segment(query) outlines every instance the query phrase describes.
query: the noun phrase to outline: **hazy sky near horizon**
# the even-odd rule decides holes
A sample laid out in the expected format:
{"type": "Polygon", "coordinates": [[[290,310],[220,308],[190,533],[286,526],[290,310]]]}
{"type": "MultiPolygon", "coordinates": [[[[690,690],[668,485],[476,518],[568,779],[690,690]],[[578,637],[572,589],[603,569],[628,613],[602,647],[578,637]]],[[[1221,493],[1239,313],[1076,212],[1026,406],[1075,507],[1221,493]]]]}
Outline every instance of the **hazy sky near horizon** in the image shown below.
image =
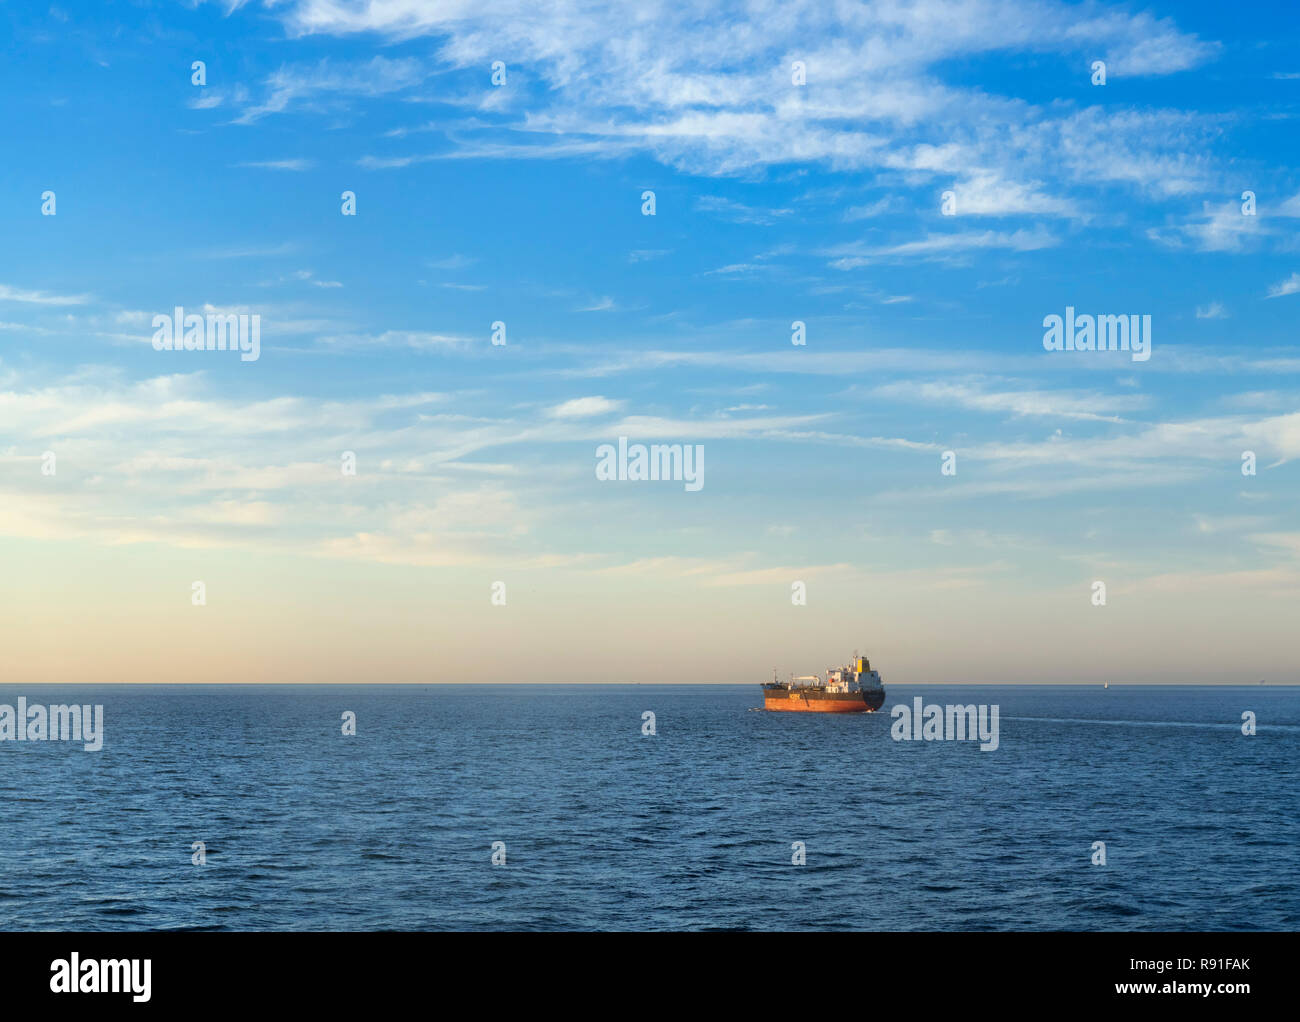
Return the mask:
{"type": "Polygon", "coordinates": [[[1072,3],[1018,0],[739,3],[233,2],[0,5],[0,138],[0,632],[7,682],[747,681],[821,670],[864,648],[889,682],[1300,682],[1295,623],[1300,602],[1300,13],[1293,3],[1072,3]],[[260,354],[154,350],[154,318],[175,309],[260,316],[260,354]],[[598,480],[597,448],[617,441],[702,446],[704,483],[598,480]],[[1044,317],[1081,314],[1150,316],[1152,353],[1045,351],[1044,317]]]}

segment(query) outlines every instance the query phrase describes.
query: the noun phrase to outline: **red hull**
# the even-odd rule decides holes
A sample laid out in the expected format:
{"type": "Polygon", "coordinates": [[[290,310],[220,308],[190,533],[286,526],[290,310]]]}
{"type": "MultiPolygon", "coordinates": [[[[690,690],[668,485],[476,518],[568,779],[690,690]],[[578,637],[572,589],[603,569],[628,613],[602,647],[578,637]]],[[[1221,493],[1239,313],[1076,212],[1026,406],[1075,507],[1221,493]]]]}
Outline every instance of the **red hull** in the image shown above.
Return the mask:
{"type": "Polygon", "coordinates": [[[765,710],[785,712],[849,713],[875,712],[883,703],[884,693],[842,693],[831,694],[779,689],[774,691],[764,688],[765,710]]]}

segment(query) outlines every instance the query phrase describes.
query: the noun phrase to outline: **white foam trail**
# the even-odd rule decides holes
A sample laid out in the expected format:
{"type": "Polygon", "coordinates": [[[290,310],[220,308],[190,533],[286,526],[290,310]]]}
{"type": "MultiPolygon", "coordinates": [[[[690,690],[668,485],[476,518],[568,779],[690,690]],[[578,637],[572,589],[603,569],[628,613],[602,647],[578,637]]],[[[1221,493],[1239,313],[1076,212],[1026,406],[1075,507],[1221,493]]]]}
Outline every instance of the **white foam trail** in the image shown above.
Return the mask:
{"type": "MultiPolygon", "coordinates": [[[[1240,723],[1131,720],[1072,718],[1040,717],[1009,716],[1005,720],[1128,726],[1145,727],[1179,727],[1240,730],[1240,723]]],[[[1300,732],[1300,725],[1286,724],[1272,724],[1256,723],[1259,731],[1270,730],[1300,732]]]]}

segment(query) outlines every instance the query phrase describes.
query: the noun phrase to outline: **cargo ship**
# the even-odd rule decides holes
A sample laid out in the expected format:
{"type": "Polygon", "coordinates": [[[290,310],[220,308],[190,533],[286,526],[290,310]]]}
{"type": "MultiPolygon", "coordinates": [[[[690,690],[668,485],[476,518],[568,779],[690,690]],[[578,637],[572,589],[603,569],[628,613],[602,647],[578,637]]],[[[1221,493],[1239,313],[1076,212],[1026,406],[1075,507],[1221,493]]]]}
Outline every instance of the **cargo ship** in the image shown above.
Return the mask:
{"type": "Polygon", "coordinates": [[[846,666],[828,669],[824,680],[820,675],[792,677],[788,684],[776,680],[775,671],[772,683],[762,684],[766,710],[777,711],[845,713],[850,712],[874,712],[884,704],[885,693],[879,672],[872,670],[868,658],[855,654],[852,663],[846,666]]]}

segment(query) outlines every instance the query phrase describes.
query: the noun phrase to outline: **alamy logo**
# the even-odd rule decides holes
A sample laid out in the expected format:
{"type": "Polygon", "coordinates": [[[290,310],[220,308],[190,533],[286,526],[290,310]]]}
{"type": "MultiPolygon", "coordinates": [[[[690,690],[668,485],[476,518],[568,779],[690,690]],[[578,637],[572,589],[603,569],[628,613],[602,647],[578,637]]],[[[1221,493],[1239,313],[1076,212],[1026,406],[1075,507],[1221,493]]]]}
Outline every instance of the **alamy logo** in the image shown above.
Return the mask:
{"type": "Polygon", "coordinates": [[[103,719],[104,709],[102,704],[90,705],[28,705],[26,697],[19,697],[16,706],[0,703],[0,741],[83,741],[84,751],[98,751],[102,748],[104,735],[103,719]]]}
{"type": "Polygon", "coordinates": [[[83,962],[75,951],[68,959],[55,959],[50,966],[51,971],[50,990],[55,993],[131,993],[135,1002],[148,1002],[151,997],[151,959],[88,959],[83,962]]]}
{"type": "Polygon", "coordinates": [[[1076,315],[1074,306],[1067,306],[1064,317],[1052,314],[1043,319],[1044,328],[1043,347],[1049,351],[1130,351],[1132,362],[1145,362],[1151,357],[1151,315],[1076,315]]]}
{"type": "Polygon", "coordinates": [[[906,704],[898,704],[890,710],[895,723],[891,726],[891,737],[896,741],[924,740],[929,741],[953,741],[980,740],[980,751],[995,751],[999,745],[999,705],[953,705],[923,704],[922,697],[915,697],[911,708],[906,704]]]}
{"type": "Polygon", "coordinates": [[[257,361],[260,356],[260,314],[229,314],[208,312],[204,315],[185,314],[183,307],[176,306],[171,316],[161,314],[153,317],[152,324],[154,331],[151,344],[157,351],[241,351],[240,360],[246,362],[257,361]]]}
{"type": "Polygon", "coordinates": [[[681,481],[685,483],[684,489],[689,492],[699,491],[703,486],[703,445],[658,445],[628,444],[628,437],[619,437],[617,450],[611,443],[597,446],[595,473],[599,481],[681,481]]]}

